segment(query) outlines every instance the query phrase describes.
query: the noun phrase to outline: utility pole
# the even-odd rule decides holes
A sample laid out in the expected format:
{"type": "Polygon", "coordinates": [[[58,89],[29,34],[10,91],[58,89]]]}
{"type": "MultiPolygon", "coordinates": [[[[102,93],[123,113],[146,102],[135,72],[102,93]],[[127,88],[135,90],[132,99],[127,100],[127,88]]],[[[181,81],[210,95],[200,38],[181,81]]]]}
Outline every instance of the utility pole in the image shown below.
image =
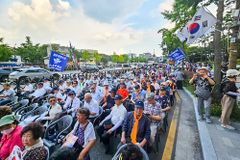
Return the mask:
{"type": "Polygon", "coordinates": [[[233,18],[234,18],[232,27],[231,28],[232,32],[230,41],[229,54],[229,64],[228,68],[231,69],[235,69],[236,67],[237,61],[237,57],[238,49],[237,51],[239,39],[240,34],[239,36],[240,17],[240,0],[236,0],[236,8],[234,12],[233,18]]]}

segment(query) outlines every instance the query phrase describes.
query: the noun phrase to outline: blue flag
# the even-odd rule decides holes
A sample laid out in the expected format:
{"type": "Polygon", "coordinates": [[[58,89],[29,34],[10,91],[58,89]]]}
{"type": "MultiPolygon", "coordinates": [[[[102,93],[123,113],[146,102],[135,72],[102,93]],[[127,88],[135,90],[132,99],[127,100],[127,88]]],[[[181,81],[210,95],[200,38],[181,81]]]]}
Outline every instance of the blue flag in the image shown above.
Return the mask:
{"type": "Polygon", "coordinates": [[[168,58],[173,60],[174,61],[174,65],[177,66],[181,61],[182,60],[186,57],[183,51],[179,48],[178,47],[175,51],[168,55],[168,58]]]}
{"type": "Polygon", "coordinates": [[[68,62],[68,57],[66,56],[53,51],[51,51],[51,55],[50,56],[48,68],[51,69],[59,71],[64,71],[65,68],[68,62]]]}

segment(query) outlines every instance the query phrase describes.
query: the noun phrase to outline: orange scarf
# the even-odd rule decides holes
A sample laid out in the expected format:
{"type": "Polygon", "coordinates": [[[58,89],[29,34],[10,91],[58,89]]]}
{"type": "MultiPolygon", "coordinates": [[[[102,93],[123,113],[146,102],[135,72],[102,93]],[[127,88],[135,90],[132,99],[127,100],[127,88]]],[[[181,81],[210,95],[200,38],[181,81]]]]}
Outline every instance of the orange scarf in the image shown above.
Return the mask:
{"type": "Polygon", "coordinates": [[[137,117],[135,111],[134,114],[134,123],[131,133],[130,138],[131,136],[131,142],[134,144],[138,143],[137,142],[137,135],[138,127],[138,123],[142,116],[142,114],[138,119],[137,117]]]}
{"type": "Polygon", "coordinates": [[[108,89],[104,89],[104,102],[106,102],[106,99],[108,95],[108,89]]]}

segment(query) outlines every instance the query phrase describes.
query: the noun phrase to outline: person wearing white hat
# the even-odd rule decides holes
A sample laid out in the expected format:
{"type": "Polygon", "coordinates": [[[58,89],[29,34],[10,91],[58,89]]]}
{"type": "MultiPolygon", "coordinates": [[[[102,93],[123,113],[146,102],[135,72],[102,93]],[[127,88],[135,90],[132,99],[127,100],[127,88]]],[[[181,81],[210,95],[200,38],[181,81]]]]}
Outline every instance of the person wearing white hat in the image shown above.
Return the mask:
{"type": "Polygon", "coordinates": [[[240,93],[240,91],[236,86],[236,79],[239,74],[240,76],[240,72],[235,69],[228,69],[226,73],[226,75],[227,79],[223,82],[221,87],[224,94],[224,95],[221,100],[222,110],[221,118],[220,119],[221,125],[223,128],[232,129],[236,129],[228,124],[230,124],[230,116],[232,112],[232,110],[236,101],[237,96],[228,94],[228,92],[236,92],[240,93]]]}

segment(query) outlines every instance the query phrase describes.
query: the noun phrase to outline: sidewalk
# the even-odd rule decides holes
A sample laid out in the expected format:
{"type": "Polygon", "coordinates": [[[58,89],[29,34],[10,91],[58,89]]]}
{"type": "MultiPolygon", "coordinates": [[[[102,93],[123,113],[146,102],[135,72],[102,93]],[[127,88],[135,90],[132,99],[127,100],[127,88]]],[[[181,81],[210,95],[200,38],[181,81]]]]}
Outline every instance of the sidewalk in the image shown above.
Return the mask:
{"type": "MultiPolygon", "coordinates": [[[[232,126],[234,126],[237,130],[232,131],[232,130],[225,129],[221,127],[217,117],[212,117],[213,122],[212,124],[208,124],[203,121],[197,121],[200,139],[203,155],[204,160],[240,160],[240,123],[233,123],[232,126]]],[[[195,110],[195,115],[197,115],[196,111],[197,113],[196,99],[190,92],[185,89],[186,93],[193,99],[195,110]]]]}

